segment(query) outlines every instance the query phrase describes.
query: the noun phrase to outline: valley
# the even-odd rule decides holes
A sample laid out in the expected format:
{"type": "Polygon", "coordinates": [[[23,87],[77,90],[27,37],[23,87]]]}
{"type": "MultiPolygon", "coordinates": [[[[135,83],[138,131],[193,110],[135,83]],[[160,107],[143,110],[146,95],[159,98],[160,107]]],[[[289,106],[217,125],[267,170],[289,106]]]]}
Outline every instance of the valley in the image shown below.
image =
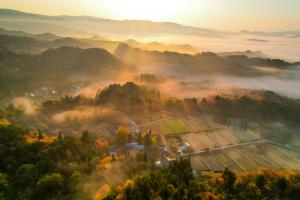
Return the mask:
{"type": "Polygon", "coordinates": [[[121,20],[79,15],[52,15],[29,13],[0,7],[0,199],[33,200],[145,200],[189,200],[258,199],[300,199],[300,89],[300,60],[299,31],[225,31],[196,27],[170,22],[127,19],[121,20]]]}

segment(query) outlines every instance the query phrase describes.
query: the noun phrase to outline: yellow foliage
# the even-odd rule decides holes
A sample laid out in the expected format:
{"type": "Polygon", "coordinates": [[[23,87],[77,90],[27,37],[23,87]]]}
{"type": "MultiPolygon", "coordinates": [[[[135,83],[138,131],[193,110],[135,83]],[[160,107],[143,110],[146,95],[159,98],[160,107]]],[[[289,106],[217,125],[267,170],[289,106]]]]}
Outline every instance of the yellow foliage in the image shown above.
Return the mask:
{"type": "Polygon", "coordinates": [[[153,137],[151,139],[151,143],[152,145],[156,145],[157,143],[157,139],[153,137]]]}
{"type": "Polygon", "coordinates": [[[116,199],[118,200],[122,200],[126,199],[124,197],[124,192],[126,188],[134,184],[134,180],[130,179],[128,179],[122,186],[118,186],[116,189],[117,196],[116,199]]]}
{"type": "Polygon", "coordinates": [[[39,142],[37,141],[43,142],[49,144],[53,142],[56,138],[55,136],[44,136],[42,139],[38,140],[38,137],[34,135],[32,133],[25,136],[25,138],[26,142],[30,144],[30,143],[39,142]]]}
{"type": "Polygon", "coordinates": [[[95,143],[96,147],[100,150],[107,150],[109,145],[107,141],[103,139],[97,139],[95,143]]]}
{"type": "Polygon", "coordinates": [[[101,200],[105,198],[110,192],[111,190],[109,185],[105,184],[99,188],[93,196],[93,200],[101,200]]]}
{"type": "Polygon", "coordinates": [[[6,126],[10,125],[10,122],[6,119],[0,119],[0,125],[2,126],[6,126]]]}
{"type": "Polygon", "coordinates": [[[111,169],[111,160],[112,160],[110,156],[105,156],[99,163],[96,168],[98,169],[96,170],[111,169]]]}
{"type": "Polygon", "coordinates": [[[205,193],[201,193],[201,199],[204,200],[219,200],[223,199],[221,196],[213,194],[214,193],[208,192],[203,192],[205,193]]]}
{"type": "Polygon", "coordinates": [[[116,193],[118,194],[122,193],[123,189],[121,186],[117,186],[116,189],[116,193]]]}
{"type": "Polygon", "coordinates": [[[124,127],[120,126],[119,126],[117,130],[117,133],[121,136],[125,138],[127,138],[129,134],[128,130],[124,127]]]}
{"type": "Polygon", "coordinates": [[[134,184],[134,180],[130,179],[129,179],[123,184],[123,188],[126,188],[134,184]]]}

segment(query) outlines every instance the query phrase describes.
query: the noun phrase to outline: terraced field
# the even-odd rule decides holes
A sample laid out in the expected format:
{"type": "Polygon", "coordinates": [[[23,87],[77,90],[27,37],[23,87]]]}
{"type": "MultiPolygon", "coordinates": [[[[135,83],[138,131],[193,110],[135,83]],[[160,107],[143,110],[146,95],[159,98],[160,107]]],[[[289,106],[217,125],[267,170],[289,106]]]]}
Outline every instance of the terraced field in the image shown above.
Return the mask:
{"type": "Polygon", "coordinates": [[[206,152],[195,156],[192,156],[191,160],[193,168],[197,170],[223,171],[226,167],[233,171],[241,171],[256,170],[261,167],[268,168],[277,168],[296,169],[300,169],[300,153],[280,147],[272,144],[267,143],[265,144],[252,144],[239,147],[231,148],[222,150],[206,152]]]}
{"type": "Polygon", "coordinates": [[[205,131],[213,128],[216,128],[216,126],[208,122],[204,121],[200,119],[181,119],[181,121],[190,131],[191,132],[205,131]]]}
{"type": "Polygon", "coordinates": [[[256,140],[260,138],[259,135],[254,135],[254,133],[239,133],[234,130],[228,128],[224,128],[222,129],[218,129],[213,131],[205,132],[197,132],[189,133],[181,135],[180,136],[183,142],[185,142],[189,143],[194,151],[198,151],[209,148],[210,149],[229,145],[236,144],[243,142],[256,140]]]}
{"type": "Polygon", "coordinates": [[[187,125],[183,122],[183,119],[177,118],[174,118],[170,119],[160,120],[156,122],[150,123],[148,125],[144,125],[140,128],[143,130],[151,129],[152,130],[157,133],[162,134],[166,136],[171,136],[169,135],[177,134],[186,133],[191,131],[187,125]]]}
{"type": "Polygon", "coordinates": [[[217,124],[207,122],[203,120],[199,119],[181,118],[170,118],[172,119],[159,120],[156,122],[151,122],[147,124],[142,125],[140,129],[145,130],[150,129],[158,133],[162,134],[166,136],[169,136],[173,134],[178,134],[192,132],[203,132],[216,129],[220,127],[216,125],[217,124]]]}
{"type": "Polygon", "coordinates": [[[191,131],[180,121],[182,120],[176,119],[170,119],[169,121],[168,119],[166,123],[176,131],[176,133],[183,133],[191,131]]]}
{"type": "Polygon", "coordinates": [[[232,160],[232,158],[230,158],[227,154],[220,151],[216,151],[218,152],[211,152],[211,155],[220,162],[222,166],[230,169],[233,171],[237,171],[241,170],[241,167],[232,160]]]}

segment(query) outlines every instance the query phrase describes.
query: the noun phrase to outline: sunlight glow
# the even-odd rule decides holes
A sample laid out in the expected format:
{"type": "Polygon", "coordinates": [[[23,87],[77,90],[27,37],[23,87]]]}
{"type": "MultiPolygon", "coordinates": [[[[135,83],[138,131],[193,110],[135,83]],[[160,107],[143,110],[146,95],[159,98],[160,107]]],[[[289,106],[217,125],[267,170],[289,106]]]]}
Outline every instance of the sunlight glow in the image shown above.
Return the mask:
{"type": "Polygon", "coordinates": [[[167,0],[153,0],[149,1],[133,0],[106,0],[101,4],[107,9],[108,9],[111,15],[117,17],[115,18],[128,19],[151,20],[163,20],[168,18],[175,17],[187,7],[185,1],[167,0]]]}

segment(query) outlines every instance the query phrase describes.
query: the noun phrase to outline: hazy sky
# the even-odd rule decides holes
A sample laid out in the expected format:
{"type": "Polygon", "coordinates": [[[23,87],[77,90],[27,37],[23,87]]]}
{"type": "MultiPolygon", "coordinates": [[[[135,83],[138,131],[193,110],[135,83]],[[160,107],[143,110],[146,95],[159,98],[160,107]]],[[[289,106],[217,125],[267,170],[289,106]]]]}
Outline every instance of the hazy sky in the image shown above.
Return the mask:
{"type": "Polygon", "coordinates": [[[17,9],[24,11],[52,15],[59,15],[63,14],[70,15],[83,15],[96,16],[104,18],[121,19],[144,19],[158,21],[168,21],[177,22],[182,24],[208,28],[227,30],[241,30],[243,29],[269,31],[292,30],[300,30],[300,0],[75,0],[0,0],[0,7],[5,8],[17,9]]]}

